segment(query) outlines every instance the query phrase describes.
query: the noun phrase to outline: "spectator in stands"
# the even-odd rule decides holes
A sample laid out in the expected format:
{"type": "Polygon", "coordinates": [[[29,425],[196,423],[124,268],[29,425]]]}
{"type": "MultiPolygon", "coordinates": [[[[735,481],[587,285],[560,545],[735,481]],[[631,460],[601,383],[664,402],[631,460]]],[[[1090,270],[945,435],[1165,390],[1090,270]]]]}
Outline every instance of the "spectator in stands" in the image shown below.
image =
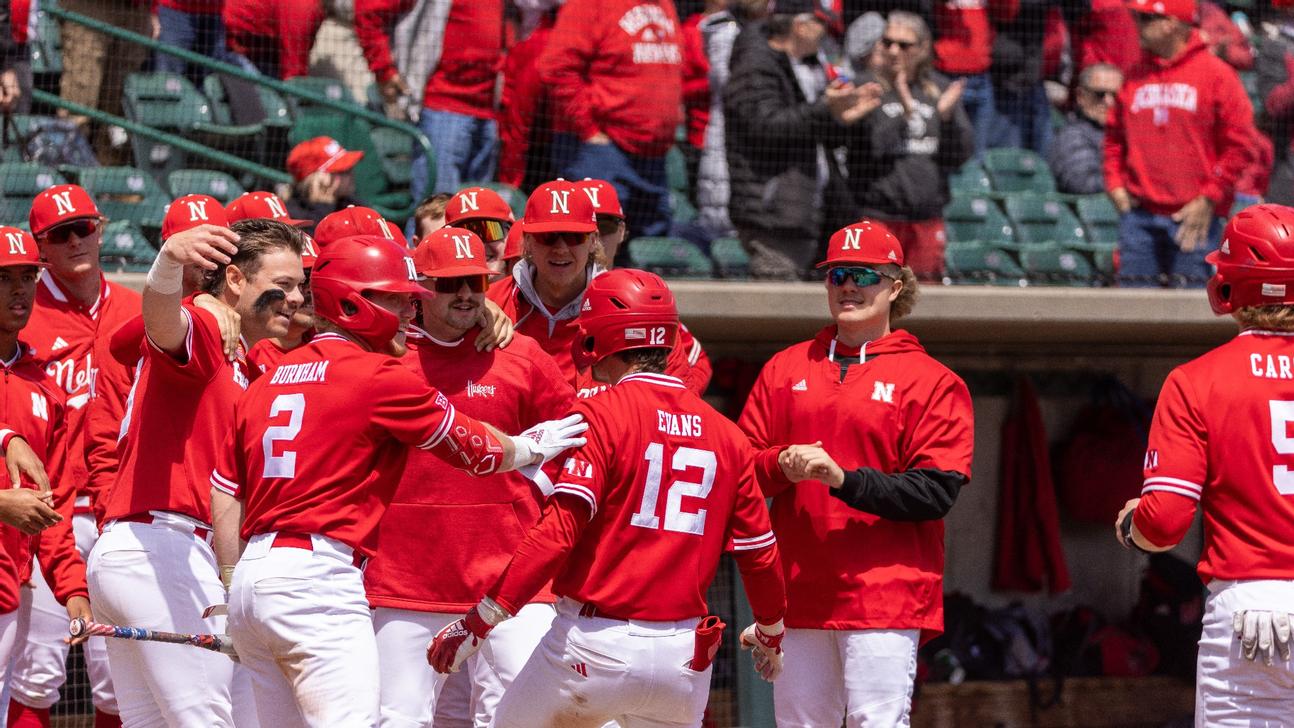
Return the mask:
{"type": "Polygon", "coordinates": [[[307,75],[309,70],[309,54],[316,35],[324,19],[323,4],[317,0],[224,0],[223,18],[229,50],[235,52],[244,66],[268,76],[284,79],[307,75]]]}
{"type": "Polygon", "coordinates": [[[1254,65],[1254,53],[1248,39],[1223,8],[1216,4],[1206,0],[1199,5],[1200,15],[1200,35],[1213,53],[1237,70],[1251,70],[1254,65]]]}
{"type": "MultiPolygon", "coordinates": [[[[224,0],[157,0],[158,41],[225,61],[235,60],[227,50],[225,27],[222,17],[224,0]]],[[[171,54],[157,53],[155,62],[157,71],[179,74],[187,74],[197,84],[207,75],[207,69],[197,66],[190,67],[187,62],[171,54]]]]}
{"type": "Polygon", "coordinates": [[[551,160],[552,122],[551,99],[539,75],[538,60],[547,46],[557,17],[558,0],[538,0],[543,12],[536,15],[536,25],[529,35],[509,49],[503,67],[503,83],[498,120],[500,145],[498,177],[500,181],[518,188],[529,190],[557,176],[551,160]]]}
{"type": "Polygon", "coordinates": [[[555,105],[554,162],[559,173],[567,179],[600,178],[613,184],[624,207],[631,234],[651,236],[669,233],[671,212],[664,159],[681,120],[683,51],[679,20],[672,0],[568,0],[559,12],[550,40],[539,61],[540,79],[550,89],[555,105]]]}
{"type": "Polygon", "coordinates": [[[827,202],[845,194],[843,180],[831,149],[843,143],[844,124],[854,122],[879,103],[880,85],[855,88],[852,84],[833,81],[834,73],[820,49],[831,18],[815,0],[777,0],[769,19],[747,25],[735,42],[731,58],[729,80],[723,91],[727,157],[731,182],[729,214],[750,259],[750,273],[755,278],[793,280],[805,277],[817,259],[827,202]]]}
{"type": "Polygon", "coordinates": [[[434,181],[421,154],[415,147],[411,186],[413,198],[418,200],[427,192],[454,192],[471,182],[493,180],[497,161],[498,137],[494,103],[495,88],[504,53],[504,0],[433,0],[425,3],[412,0],[355,0],[355,29],[362,48],[387,103],[408,97],[417,113],[417,123],[434,147],[436,167],[434,181]]]}
{"type": "Polygon", "coordinates": [[[1061,193],[1085,195],[1100,193],[1105,189],[1102,176],[1103,152],[1106,119],[1123,82],[1123,76],[1117,67],[1102,62],[1084,69],[1079,75],[1075,95],[1075,110],[1069,114],[1067,122],[1053,139],[1047,160],[1061,193]]]}
{"type": "Polygon", "coordinates": [[[27,113],[30,107],[30,89],[32,84],[31,69],[27,41],[27,26],[22,17],[15,13],[11,15],[13,8],[9,2],[0,2],[0,29],[13,29],[13,33],[0,33],[0,113],[27,113]]]}
{"type": "Polygon", "coordinates": [[[1107,123],[1104,151],[1104,182],[1110,198],[1120,213],[1120,286],[1203,286],[1212,271],[1204,256],[1218,245],[1222,221],[1231,207],[1237,179],[1251,160],[1254,130],[1251,105],[1234,69],[1210,53],[1193,27],[1199,19],[1195,0],[1132,0],[1145,55],[1121,89],[1107,123]]]}
{"type": "Polygon", "coordinates": [[[710,115],[709,61],[705,51],[700,25],[706,18],[723,10],[727,4],[727,0],[706,0],[702,11],[689,16],[682,24],[684,126],[686,133],[685,139],[678,145],[685,159],[688,198],[693,205],[697,204],[697,184],[700,159],[710,115]]]}
{"type": "Polygon", "coordinates": [[[1294,74],[1289,71],[1294,68],[1294,7],[1274,8],[1262,24],[1262,40],[1259,44],[1255,65],[1258,95],[1263,101],[1264,126],[1275,147],[1276,161],[1265,201],[1294,206],[1294,149],[1291,132],[1294,128],[1294,74]]]}
{"type": "Polygon", "coordinates": [[[1103,63],[1115,66],[1126,76],[1139,61],[1141,54],[1137,28],[1132,12],[1128,9],[1127,0],[1091,0],[1091,8],[1080,17],[1076,23],[1069,25],[1074,65],[1080,71],[1092,65],[1103,63]]]}
{"type": "MultiPolygon", "coordinates": [[[[109,37],[82,24],[64,21],[61,27],[63,71],[60,80],[60,96],[65,100],[115,115],[122,115],[122,98],[126,76],[140,68],[146,56],[145,48],[137,44],[109,37]]],[[[60,7],[116,27],[149,36],[152,30],[151,2],[147,0],[61,0],[60,7]]],[[[106,165],[121,165],[128,161],[127,137],[119,127],[90,123],[87,117],[72,115],[77,122],[89,126],[91,139],[100,162],[106,165]]]]}
{"type": "Polygon", "coordinates": [[[919,278],[936,279],[943,275],[944,237],[942,210],[949,200],[948,177],[974,154],[974,130],[959,102],[968,80],[949,81],[932,70],[932,34],[922,17],[905,11],[894,11],[888,16],[871,71],[858,79],[860,83],[878,83],[883,90],[879,105],[872,109],[848,135],[848,182],[862,217],[880,219],[901,242],[906,262],[919,278]]]}
{"type": "Polygon", "coordinates": [[[724,90],[730,75],[730,60],[735,41],[744,26],[765,16],[768,8],[768,0],[730,0],[727,9],[707,16],[699,26],[709,68],[710,109],[697,175],[696,192],[698,212],[698,224],[714,237],[735,236],[735,230],[729,217],[728,206],[730,198],[728,168],[725,145],[724,90]]]}
{"type": "Polygon", "coordinates": [[[414,212],[415,232],[411,242],[415,245],[429,234],[445,226],[447,203],[453,197],[448,193],[437,193],[423,199],[416,207],[414,212]]]}
{"type": "Polygon", "coordinates": [[[1060,7],[1069,26],[1076,24],[1080,2],[1085,7],[1086,0],[1019,0],[1019,9],[1011,21],[998,23],[990,70],[994,84],[994,105],[996,116],[988,143],[990,147],[1021,147],[1045,155],[1051,139],[1051,108],[1044,85],[1044,43],[1049,14],[1056,5],[1060,7]]]}
{"type": "Polygon", "coordinates": [[[295,179],[292,195],[287,202],[287,210],[290,217],[299,220],[308,220],[317,223],[329,214],[352,205],[364,205],[354,197],[354,167],[363,158],[363,152],[345,150],[336,140],[321,136],[301,142],[290,151],[286,162],[287,170],[295,179]]]}
{"type": "Polygon", "coordinates": [[[995,36],[994,22],[1005,23],[1013,19],[1019,8],[1019,0],[937,0],[934,9],[935,31],[934,52],[936,69],[952,79],[961,78],[965,80],[961,103],[974,128],[974,142],[976,151],[988,148],[994,115],[994,101],[993,84],[989,72],[995,36]]]}

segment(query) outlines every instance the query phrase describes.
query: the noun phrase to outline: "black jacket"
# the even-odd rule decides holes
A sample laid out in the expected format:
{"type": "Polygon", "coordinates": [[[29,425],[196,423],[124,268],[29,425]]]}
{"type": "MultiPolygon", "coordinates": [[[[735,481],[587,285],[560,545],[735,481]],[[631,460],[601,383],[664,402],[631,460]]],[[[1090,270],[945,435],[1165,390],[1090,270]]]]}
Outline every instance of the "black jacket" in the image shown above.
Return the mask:
{"type": "Polygon", "coordinates": [[[1070,194],[1094,194],[1104,192],[1103,178],[1104,128],[1080,113],[1070,113],[1066,125],[1053,137],[1048,155],[1048,162],[1060,193],[1070,194]]]}
{"type": "MultiPolygon", "coordinates": [[[[942,218],[943,208],[949,200],[948,177],[970,158],[974,151],[972,127],[960,103],[946,123],[935,109],[939,97],[914,84],[911,90],[917,111],[911,119],[906,117],[898,93],[892,89],[887,90],[879,107],[866,116],[850,134],[847,154],[849,185],[861,216],[883,219],[916,221],[942,218]]],[[[941,93],[949,81],[936,75],[934,82],[941,93]]],[[[872,74],[866,74],[858,80],[860,84],[876,80],[872,74]]]]}
{"type": "Polygon", "coordinates": [[[1013,94],[1024,94],[1043,80],[1043,45],[1047,16],[1053,6],[1059,7],[1064,21],[1069,28],[1075,28],[1091,8],[1091,0],[1021,0],[1018,12],[1012,20],[996,26],[990,71],[996,89],[1013,94]]]}
{"type": "Polygon", "coordinates": [[[818,173],[818,146],[841,144],[844,128],[834,121],[823,99],[809,104],[797,83],[787,54],[769,47],[765,23],[759,22],[748,25],[736,39],[731,57],[729,82],[724,90],[725,137],[730,179],[729,215],[736,228],[814,239],[820,236],[824,213],[814,204],[818,173]]]}

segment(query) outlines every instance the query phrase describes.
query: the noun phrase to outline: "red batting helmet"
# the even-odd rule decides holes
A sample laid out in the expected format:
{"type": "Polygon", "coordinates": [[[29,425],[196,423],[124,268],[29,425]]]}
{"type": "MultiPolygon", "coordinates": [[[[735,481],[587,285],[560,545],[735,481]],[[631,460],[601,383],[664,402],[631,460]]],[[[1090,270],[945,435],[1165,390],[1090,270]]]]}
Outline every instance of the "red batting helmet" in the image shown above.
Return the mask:
{"type": "Polygon", "coordinates": [[[579,335],[573,352],[577,365],[583,369],[614,353],[633,349],[652,348],[672,348],[675,344],[679,323],[674,297],[665,282],[656,274],[636,269],[616,269],[597,276],[587,285],[579,321],[579,335]]]}
{"type": "Polygon", "coordinates": [[[1209,299],[1214,313],[1227,314],[1244,307],[1287,304],[1294,304],[1294,208],[1273,204],[1262,204],[1246,208],[1234,216],[1224,229],[1221,247],[1207,256],[1206,260],[1217,268],[1207,285],[1209,299]]]}
{"type": "Polygon", "coordinates": [[[413,261],[408,251],[389,239],[376,236],[351,236],[334,242],[322,250],[313,267],[310,284],[315,313],[361,339],[375,350],[381,350],[398,333],[399,321],[397,316],[365,299],[362,294],[367,291],[423,295],[427,292],[418,283],[413,261]]]}

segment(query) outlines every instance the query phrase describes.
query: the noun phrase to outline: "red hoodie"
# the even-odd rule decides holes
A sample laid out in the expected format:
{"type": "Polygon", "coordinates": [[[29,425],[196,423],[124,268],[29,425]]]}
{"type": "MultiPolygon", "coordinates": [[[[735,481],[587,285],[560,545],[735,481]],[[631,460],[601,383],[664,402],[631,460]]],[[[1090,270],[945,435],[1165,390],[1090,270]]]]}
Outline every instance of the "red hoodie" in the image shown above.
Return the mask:
{"type": "Polygon", "coordinates": [[[936,4],[934,11],[936,68],[943,73],[961,75],[973,75],[988,72],[991,62],[991,53],[994,40],[993,22],[1004,23],[1013,19],[1019,10],[1019,0],[943,0],[936,4]]]}
{"type": "Polygon", "coordinates": [[[1237,180],[1252,158],[1254,129],[1251,103],[1233,68],[1211,54],[1195,33],[1183,51],[1168,61],[1147,53],[1125,82],[1107,119],[1104,152],[1104,180],[1107,191],[1124,187],[1141,207],[1154,214],[1169,215],[1202,193],[1214,202],[1216,215],[1227,216],[1232,203],[1237,180]]]}
{"type": "Polygon", "coordinates": [[[521,187],[525,179],[527,160],[533,134],[545,134],[551,117],[546,90],[540,81],[537,61],[547,45],[553,29],[553,19],[546,15],[535,30],[526,38],[510,48],[504,63],[503,74],[504,79],[498,121],[500,144],[498,175],[500,181],[515,187],[521,187]]]}
{"type": "Polygon", "coordinates": [[[675,131],[681,119],[683,52],[682,30],[672,0],[569,0],[560,11],[549,43],[539,62],[541,80],[550,87],[557,104],[555,116],[558,131],[571,132],[583,141],[602,131],[622,150],[635,156],[662,157],[674,143],[675,131]]]}
{"type": "Polygon", "coordinates": [[[157,0],[157,6],[166,7],[188,14],[205,15],[220,15],[224,4],[224,0],[157,0]]]}
{"type": "Polygon", "coordinates": [[[1116,66],[1126,75],[1137,65],[1141,57],[1140,40],[1133,15],[1123,0],[1093,0],[1090,12],[1083,17],[1073,30],[1073,39],[1079,71],[1095,63],[1106,63],[1116,66]]]}
{"type": "Polygon", "coordinates": [[[316,0],[225,0],[223,17],[230,49],[254,59],[264,53],[257,53],[268,44],[273,44],[277,50],[280,77],[284,79],[307,75],[309,70],[309,54],[316,35],[324,19],[322,5],[316,0]]]}
{"type": "Polygon", "coordinates": [[[683,90],[688,144],[699,150],[704,146],[704,138],[710,115],[709,61],[704,49],[704,42],[698,25],[706,16],[699,13],[690,17],[684,22],[682,37],[684,53],[683,90]]]}

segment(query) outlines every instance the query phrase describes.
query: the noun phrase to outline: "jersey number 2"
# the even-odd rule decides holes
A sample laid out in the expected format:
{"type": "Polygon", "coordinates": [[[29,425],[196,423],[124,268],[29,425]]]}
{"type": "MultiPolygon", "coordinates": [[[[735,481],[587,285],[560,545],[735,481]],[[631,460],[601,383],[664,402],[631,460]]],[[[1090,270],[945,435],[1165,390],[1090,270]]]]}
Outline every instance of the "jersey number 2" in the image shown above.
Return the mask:
{"type": "MultiPolygon", "coordinates": [[[[1281,455],[1294,455],[1294,439],[1288,435],[1288,425],[1294,421],[1294,401],[1285,401],[1273,400],[1268,402],[1272,429],[1272,442],[1277,453],[1281,455]]],[[[1294,495],[1294,473],[1287,465],[1274,465],[1273,470],[1273,478],[1277,491],[1282,495],[1294,495]]]]}
{"type": "Polygon", "coordinates": [[[264,461],[263,478],[295,478],[297,452],[293,450],[285,450],[279,455],[274,454],[275,442],[290,442],[300,433],[305,406],[305,396],[301,393],[277,395],[270,407],[270,417],[276,417],[285,412],[289,413],[288,424],[271,426],[266,429],[262,439],[264,461]]]}
{"type": "MultiPolygon", "coordinates": [[[[703,534],[707,510],[702,507],[695,512],[682,511],[682,498],[688,496],[705,499],[711,491],[716,471],[717,459],[713,451],[681,447],[675,452],[671,462],[671,470],[677,473],[692,468],[701,468],[701,482],[674,480],[668,485],[664,524],[664,530],[699,535],[703,534]]],[[[649,465],[643,495],[639,510],[631,518],[631,525],[654,530],[661,527],[661,520],[656,514],[663,473],[664,447],[661,443],[651,443],[643,454],[649,465]]]]}

